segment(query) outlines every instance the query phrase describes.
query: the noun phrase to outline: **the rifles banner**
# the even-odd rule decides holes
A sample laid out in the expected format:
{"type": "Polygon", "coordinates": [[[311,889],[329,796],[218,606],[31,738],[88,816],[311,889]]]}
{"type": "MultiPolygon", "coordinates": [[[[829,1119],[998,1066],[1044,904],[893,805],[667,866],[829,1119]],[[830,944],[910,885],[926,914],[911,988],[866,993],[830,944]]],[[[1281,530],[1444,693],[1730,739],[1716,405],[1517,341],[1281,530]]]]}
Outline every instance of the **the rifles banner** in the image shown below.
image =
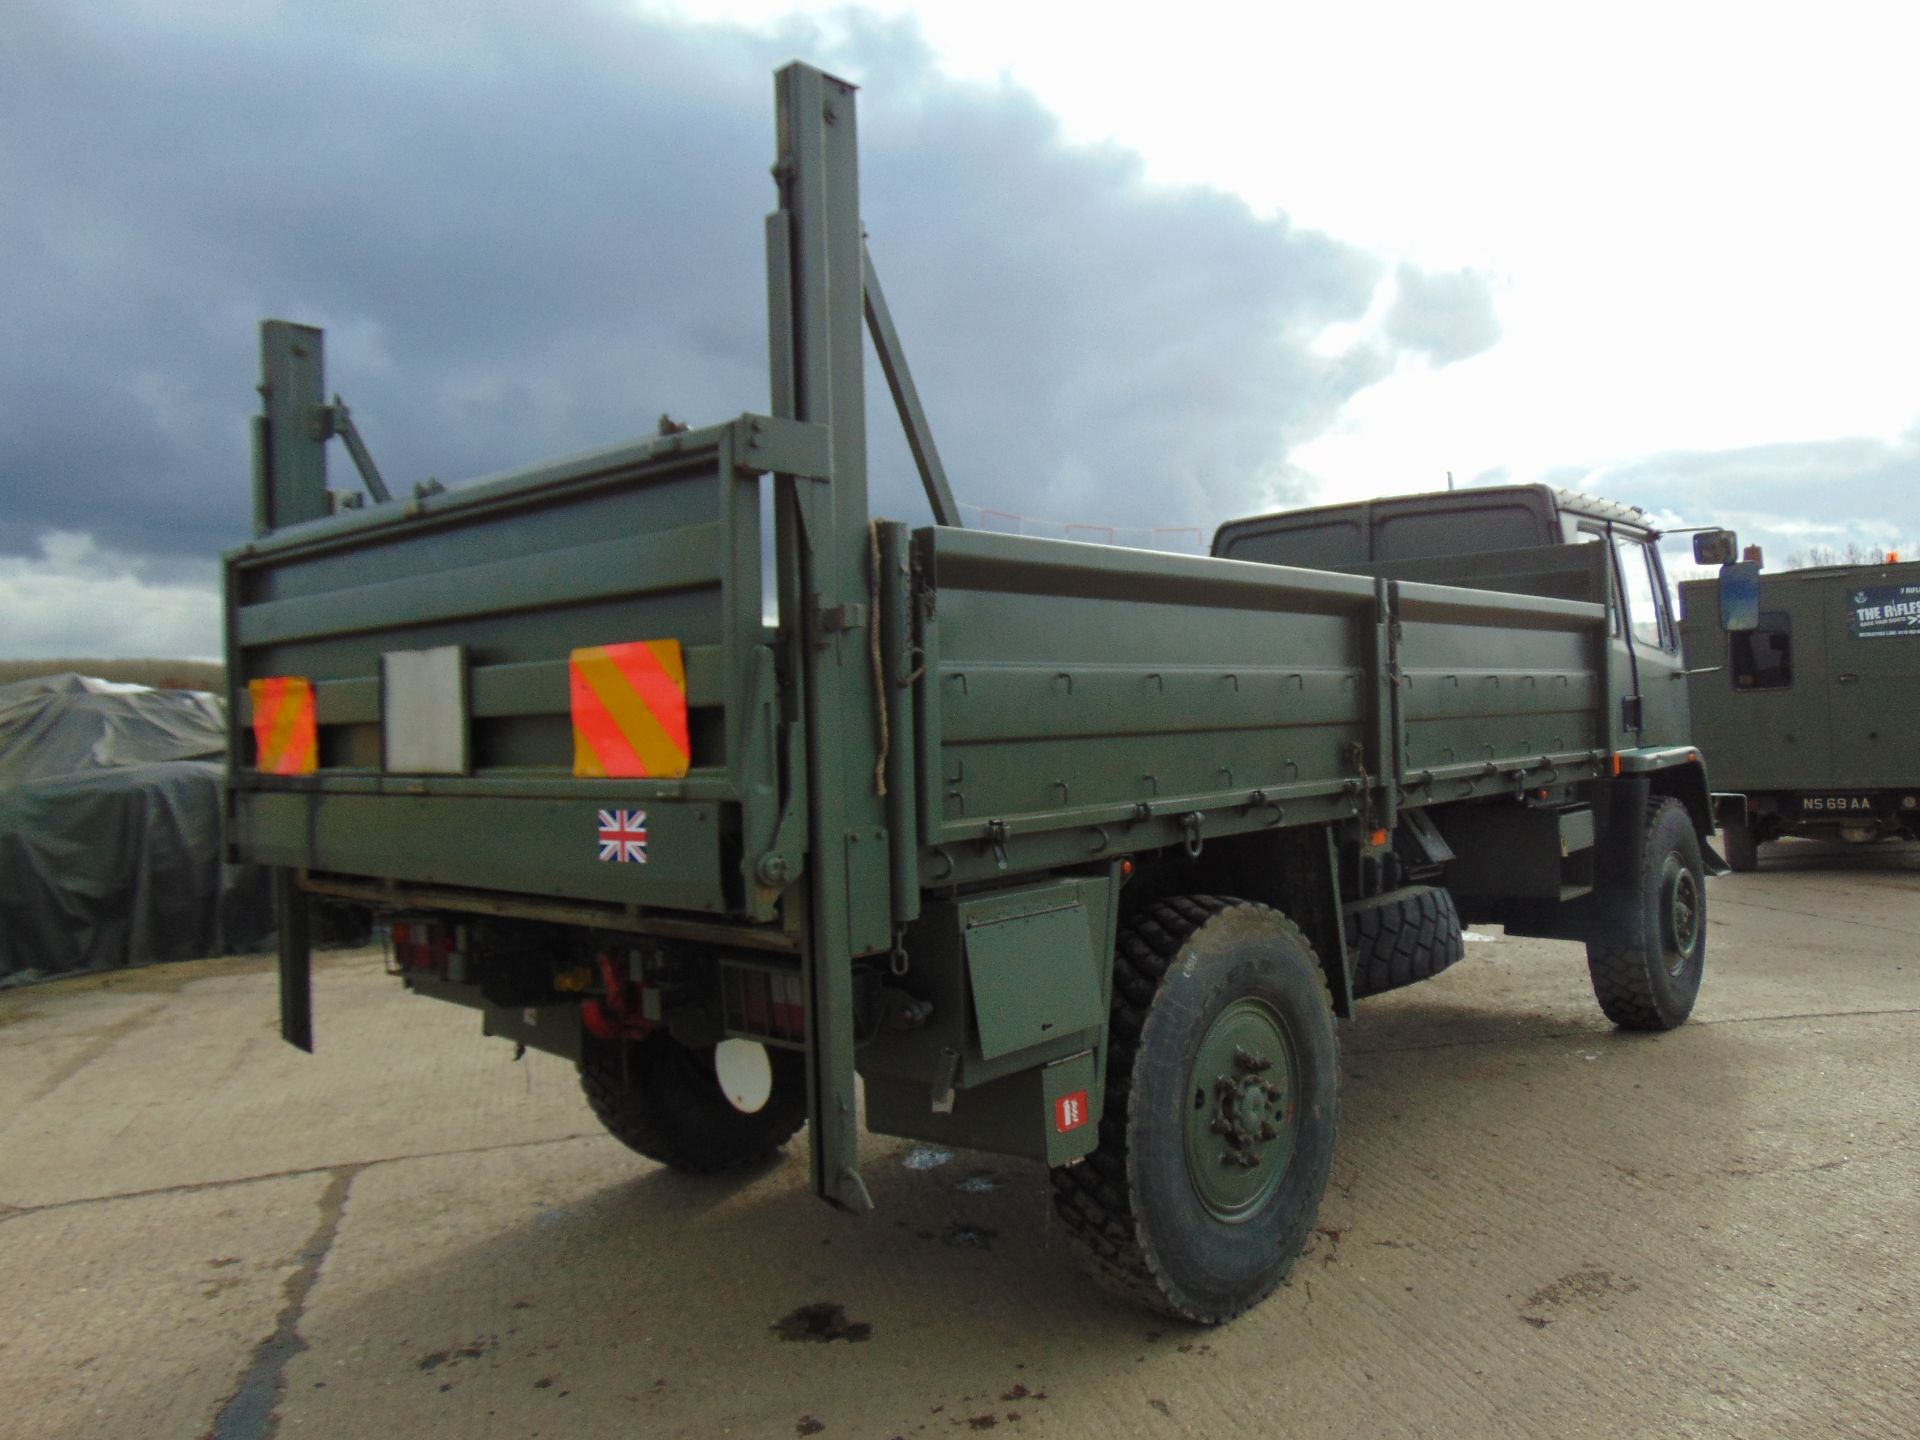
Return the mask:
{"type": "Polygon", "coordinates": [[[1920,639],[1920,585],[1883,585],[1858,588],[1849,593],[1848,625],[1850,635],[1857,639],[1906,636],[1920,639]]]}

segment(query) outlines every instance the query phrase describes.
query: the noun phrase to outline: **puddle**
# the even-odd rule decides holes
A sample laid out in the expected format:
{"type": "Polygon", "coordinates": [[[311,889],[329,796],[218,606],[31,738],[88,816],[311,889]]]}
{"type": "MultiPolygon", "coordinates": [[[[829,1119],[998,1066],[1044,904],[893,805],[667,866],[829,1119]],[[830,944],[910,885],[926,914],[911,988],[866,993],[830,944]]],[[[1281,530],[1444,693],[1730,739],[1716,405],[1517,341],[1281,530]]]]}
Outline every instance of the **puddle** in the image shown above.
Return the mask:
{"type": "Polygon", "coordinates": [[[948,1228],[943,1237],[945,1244],[959,1248],[970,1248],[991,1252],[993,1240],[997,1237],[997,1230],[954,1222],[948,1228]]]}
{"type": "Polygon", "coordinates": [[[1007,1183],[1006,1176],[990,1170],[981,1170],[972,1173],[955,1183],[952,1188],[958,1192],[966,1194],[986,1194],[1002,1189],[1007,1183]]]}
{"type": "Polygon", "coordinates": [[[900,1161],[904,1168],[916,1171],[925,1171],[934,1169],[949,1163],[954,1159],[954,1151],[928,1145],[914,1145],[907,1150],[900,1161]]]}

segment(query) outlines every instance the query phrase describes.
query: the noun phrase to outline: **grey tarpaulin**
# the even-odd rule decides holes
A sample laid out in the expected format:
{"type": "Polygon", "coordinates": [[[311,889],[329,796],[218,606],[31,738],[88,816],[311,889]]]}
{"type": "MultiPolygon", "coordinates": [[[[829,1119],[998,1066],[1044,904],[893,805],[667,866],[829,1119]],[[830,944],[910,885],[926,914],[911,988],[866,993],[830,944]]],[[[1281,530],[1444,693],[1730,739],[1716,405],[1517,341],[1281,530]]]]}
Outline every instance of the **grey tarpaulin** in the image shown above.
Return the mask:
{"type": "Polygon", "coordinates": [[[274,927],[264,874],[221,864],[220,835],[225,722],[221,700],[203,692],[145,690],[65,675],[0,685],[0,985],[39,974],[98,969],[269,946],[274,927]]]}

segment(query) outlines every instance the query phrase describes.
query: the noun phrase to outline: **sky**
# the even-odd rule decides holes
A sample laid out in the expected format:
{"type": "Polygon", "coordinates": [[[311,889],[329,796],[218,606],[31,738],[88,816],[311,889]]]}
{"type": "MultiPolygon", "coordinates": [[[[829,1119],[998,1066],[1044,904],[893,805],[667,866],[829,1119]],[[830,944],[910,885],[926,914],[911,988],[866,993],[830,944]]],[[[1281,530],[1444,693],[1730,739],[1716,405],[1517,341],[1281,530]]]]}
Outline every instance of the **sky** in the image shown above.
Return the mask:
{"type": "MultiPolygon", "coordinates": [[[[796,7],[767,0],[284,4],[269,0],[13,0],[0,15],[0,655],[218,654],[217,554],[247,538],[258,319],[270,315],[325,326],[329,371],[391,482],[459,481],[650,432],[662,411],[698,423],[767,406],[761,217],[772,204],[772,69],[803,57],[861,85],[862,195],[871,248],[968,522],[1190,549],[1221,520],[1266,509],[1462,484],[1548,480],[1645,506],[1666,525],[1730,524],[1776,559],[1807,547],[1920,543],[1920,286],[1908,103],[1913,25],[1893,7],[1368,5],[1242,7],[1195,3],[1147,18],[988,0],[953,6],[796,7]]],[[[927,518],[876,374],[870,392],[877,511],[927,518]]]]}

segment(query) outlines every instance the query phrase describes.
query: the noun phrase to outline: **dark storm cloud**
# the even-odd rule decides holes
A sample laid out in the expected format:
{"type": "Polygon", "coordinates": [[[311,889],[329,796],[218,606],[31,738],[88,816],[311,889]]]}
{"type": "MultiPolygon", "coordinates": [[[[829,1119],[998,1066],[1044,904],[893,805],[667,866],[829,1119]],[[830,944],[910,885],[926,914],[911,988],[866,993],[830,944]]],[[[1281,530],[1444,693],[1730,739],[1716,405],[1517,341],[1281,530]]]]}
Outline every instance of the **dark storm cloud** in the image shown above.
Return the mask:
{"type": "MultiPolygon", "coordinates": [[[[1215,192],[1151,187],[1130,153],[1066,144],[1054,119],[1023,91],[944,79],[912,25],[855,19],[834,43],[800,25],[773,36],[639,19],[600,6],[412,5],[245,6],[21,5],[15,0],[0,50],[0,430],[0,555],[33,554],[49,531],[77,533],[172,576],[244,536],[257,318],[270,313],[327,327],[330,384],[344,393],[390,480],[461,479],[644,433],[663,409],[697,422],[767,405],[760,217],[771,206],[771,69],[802,54],[862,84],[863,204],[876,258],[961,499],[1030,514],[1129,525],[1198,523],[1294,496],[1286,454],[1412,352],[1441,364],[1491,343],[1491,300],[1472,277],[1401,273],[1392,334],[1331,357],[1312,348],[1325,326],[1362,317],[1382,276],[1375,258],[1215,192]]],[[[882,388],[870,394],[879,506],[923,514],[882,388]]]]}
{"type": "Polygon", "coordinates": [[[758,212],[764,208],[766,64],[741,41],[638,29],[586,11],[512,23],[471,6],[410,25],[389,12],[330,6],[195,23],[132,7],[69,7],[16,14],[0,84],[9,206],[1,296],[15,343],[0,358],[8,549],[40,527],[90,531],[114,549],[206,554],[239,537],[247,520],[245,425],[257,363],[254,321],[275,313],[328,326],[331,379],[347,392],[384,465],[398,476],[463,476],[638,432],[661,405],[765,405],[756,374],[764,307],[751,293],[758,212]]]}

